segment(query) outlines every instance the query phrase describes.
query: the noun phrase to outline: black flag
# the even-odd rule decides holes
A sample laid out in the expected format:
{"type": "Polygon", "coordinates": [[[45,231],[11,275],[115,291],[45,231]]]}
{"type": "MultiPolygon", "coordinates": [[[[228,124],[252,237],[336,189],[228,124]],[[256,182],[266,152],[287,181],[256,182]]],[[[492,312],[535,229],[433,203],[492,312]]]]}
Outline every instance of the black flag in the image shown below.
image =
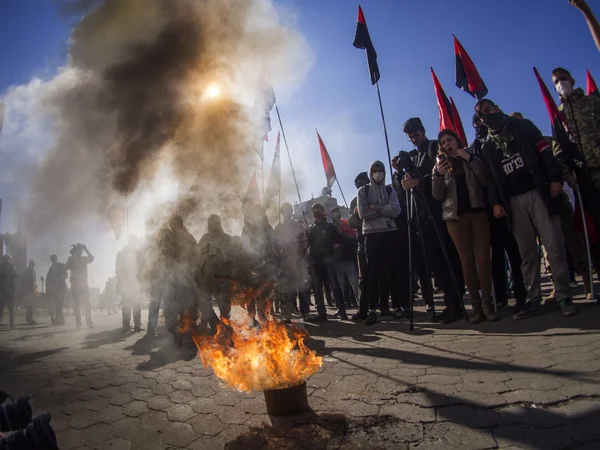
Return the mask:
{"type": "Polygon", "coordinates": [[[364,49],[366,50],[368,66],[372,84],[376,84],[380,78],[380,74],[377,61],[377,54],[372,43],[361,6],[359,6],[357,24],[355,36],[353,44],[356,48],[364,49]]]}

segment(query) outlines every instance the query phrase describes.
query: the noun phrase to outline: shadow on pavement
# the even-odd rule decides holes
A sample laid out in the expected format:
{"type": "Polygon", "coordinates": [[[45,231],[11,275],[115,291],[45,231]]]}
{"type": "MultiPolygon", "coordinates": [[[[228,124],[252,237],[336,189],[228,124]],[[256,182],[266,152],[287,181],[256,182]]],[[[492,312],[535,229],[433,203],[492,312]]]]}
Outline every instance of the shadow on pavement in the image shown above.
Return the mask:
{"type": "Polygon", "coordinates": [[[40,360],[47,357],[55,355],[64,351],[68,349],[68,347],[62,347],[54,349],[43,351],[32,352],[20,355],[2,363],[3,371],[14,370],[27,365],[31,364],[40,360]]]}
{"type": "Polygon", "coordinates": [[[121,328],[118,328],[113,330],[96,333],[85,336],[85,341],[83,347],[87,349],[92,349],[97,348],[103,345],[113,344],[119,342],[123,341],[134,333],[130,332],[123,332],[121,328]]]}

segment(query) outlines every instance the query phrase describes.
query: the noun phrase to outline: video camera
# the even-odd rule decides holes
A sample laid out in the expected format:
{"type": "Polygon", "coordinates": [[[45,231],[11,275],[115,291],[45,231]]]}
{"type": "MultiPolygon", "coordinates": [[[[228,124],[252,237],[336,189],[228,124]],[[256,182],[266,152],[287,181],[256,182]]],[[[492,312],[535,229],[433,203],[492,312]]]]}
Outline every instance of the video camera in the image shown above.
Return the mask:
{"type": "Polygon", "coordinates": [[[418,168],[414,164],[411,158],[419,154],[417,150],[413,150],[409,152],[407,151],[401,151],[398,153],[397,162],[398,168],[406,173],[408,173],[413,177],[420,177],[421,175],[418,168]]]}
{"type": "MultiPolygon", "coordinates": [[[[25,396],[9,403],[0,405],[0,432],[10,432],[11,434],[5,437],[0,433],[0,450],[58,450],[58,446],[56,436],[54,431],[50,425],[51,413],[44,413],[34,419],[32,417],[32,409],[29,403],[30,397],[25,396]]],[[[0,402],[4,403],[7,398],[13,399],[3,392],[0,391],[0,402]]]]}

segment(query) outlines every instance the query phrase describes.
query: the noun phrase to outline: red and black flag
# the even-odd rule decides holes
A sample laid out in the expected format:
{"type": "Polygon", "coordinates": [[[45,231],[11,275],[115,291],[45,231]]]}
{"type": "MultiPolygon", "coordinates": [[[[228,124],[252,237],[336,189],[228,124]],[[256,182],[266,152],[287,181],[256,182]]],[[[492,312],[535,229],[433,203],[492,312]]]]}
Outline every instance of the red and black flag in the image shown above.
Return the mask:
{"type": "Polygon", "coordinates": [[[377,55],[370,37],[362,9],[359,4],[358,11],[358,17],[356,30],[353,45],[357,48],[366,50],[368,67],[372,84],[376,84],[380,78],[380,74],[377,59],[377,55]]]}
{"type": "Polygon", "coordinates": [[[588,96],[593,95],[600,96],[600,93],[594,79],[589,71],[590,70],[586,70],[586,92],[588,96]]]}
{"type": "Polygon", "coordinates": [[[260,204],[260,195],[257,182],[256,172],[254,172],[249,184],[245,195],[243,199],[243,204],[260,204]]]}
{"type": "Polygon", "coordinates": [[[456,64],[456,86],[469,94],[478,100],[483,98],[489,92],[470,57],[464,48],[454,34],[454,45],[456,64]]]}
{"type": "Polygon", "coordinates": [[[265,207],[268,207],[273,197],[280,193],[281,181],[281,174],[280,151],[280,133],[278,132],[276,144],[272,166],[264,196],[265,207]]]}
{"type": "Polygon", "coordinates": [[[335,182],[336,180],[336,175],[334,167],[330,157],[326,148],[317,130],[317,135],[319,143],[322,160],[327,182],[327,189],[330,190],[335,182]]]}
{"type": "Polygon", "coordinates": [[[433,80],[435,93],[437,101],[440,120],[440,131],[444,129],[448,129],[456,131],[452,117],[452,105],[449,100],[444,91],[432,67],[431,72],[433,80]]]}
{"type": "Polygon", "coordinates": [[[450,101],[452,109],[452,120],[455,127],[456,132],[462,141],[463,145],[467,146],[468,144],[464,128],[459,114],[456,106],[451,96],[450,101]]]}
{"type": "Polygon", "coordinates": [[[564,151],[568,150],[572,144],[568,136],[568,128],[565,120],[558,108],[551,94],[546,85],[540,76],[535,66],[533,69],[541,91],[551,122],[554,137],[561,146],[564,151]]]}

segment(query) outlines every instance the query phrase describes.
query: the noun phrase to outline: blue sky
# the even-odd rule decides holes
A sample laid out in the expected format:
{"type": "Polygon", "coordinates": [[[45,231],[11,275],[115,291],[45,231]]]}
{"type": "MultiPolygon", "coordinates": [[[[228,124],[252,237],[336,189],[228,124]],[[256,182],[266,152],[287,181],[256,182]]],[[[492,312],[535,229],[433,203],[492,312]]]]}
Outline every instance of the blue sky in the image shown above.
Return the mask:
{"type": "MultiPolygon", "coordinates": [[[[599,55],[581,14],[565,0],[504,0],[500,2],[473,0],[362,0],[362,5],[379,60],[381,75],[380,85],[385,109],[392,155],[411,146],[402,131],[403,122],[413,116],[421,116],[430,137],[437,136],[439,121],[429,68],[433,66],[448,95],[453,97],[461,114],[469,138],[474,138],[470,124],[475,100],[454,86],[454,60],[452,34],[456,34],[476,64],[490,91],[489,95],[507,112],[518,110],[531,119],[545,132],[549,132],[549,121],[532,69],[535,64],[549,85],[551,68],[562,66],[570,70],[580,85],[584,84],[587,67],[600,83],[599,55]]],[[[352,47],[358,3],[347,0],[275,0],[292,24],[306,39],[311,49],[310,69],[300,84],[292,91],[282,93],[274,83],[293,159],[299,176],[303,201],[317,195],[325,183],[315,131],[317,127],[327,146],[348,201],[354,196],[353,180],[357,173],[365,171],[373,159],[388,160],[375,87],[370,85],[364,51],[352,47]]],[[[0,99],[10,86],[25,85],[34,77],[48,79],[66,62],[70,30],[75,22],[60,15],[56,0],[1,0],[0,8],[0,99]]],[[[266,180],[272,156],[275,137],[275,132],[265,151],[266,180]]],[[[285,153],[282,157],[285,180],[290,178],[285,153]]],[[[279,128],[273,113],[273,128],[279,128]]],[[[336,186],[333,195],[341,200],[336,186]]],[[[290,200],[293,190],[289,190],[286,199],[290,200]]]]}
{"type": "MultiPolygon", "coordinates": [[[[456,101],[468,134],[473,137],[469,126],[474,100],[454,86],[454,60],[451,34],[455,33],[470,54],[490,90],[489,97],[497,101],[505,111],[519,110],[538,124],[543,131],[549,131],[547,116],[531,69],[535,64],[548,83],[551,68],[559,65],[570,69],[581,84],[587,67],[600,80],[599,56],[581,14],[568,4],[568,0],[504,0],[500,2],[484,2],[476,0],[425,0],[421,1],[363,0],[361,4],[378,54],[382,77],[380,81],[392,153],[410,146],[402,131],[402,123],[409,117],[420,115],[431,137],[436,134],[439,122],[429,69],[433,65],[447,93],[456,101]]],[[[303,155],[294,155],[294,141],[310,138],[298,135],[308,133],[314,137],[314,127],[318,128],[331,154],[343,188],[351,192],[353,177],[375,159],[386,159],[386,154],[375,88],[370,85],[363,51],[352,47],[358,4],[347,0],[280,0],[283,7],[294,12],[297,27],[307,39],[314,54],[314,63],[300,89],[280,104],[285,126],[289,123],[288,138],[294,159],[320,162],[316,137],[312,149],[302,146],[303,155]],[[363,137],[364,148],[358,148],[337,134],[346,128],[363,137]],[[295,124],[307,124],[307,130],[300,130],[295,124]]],[[[72,22],[61,16],[52,0],[8,0],[0,2],[0,54],[3,62],[0,66],[0,93],[11,85],[27,83],[32,76],[47,77],[66,60],[68,38],[72,22]]],[[[303,197],[319,192],[325,176],[319,173],[316,178],[310,173],[303,184],[303,197]]],[[[271,152],[267,149],[265,160],[270,161],[271,152]]]]}

